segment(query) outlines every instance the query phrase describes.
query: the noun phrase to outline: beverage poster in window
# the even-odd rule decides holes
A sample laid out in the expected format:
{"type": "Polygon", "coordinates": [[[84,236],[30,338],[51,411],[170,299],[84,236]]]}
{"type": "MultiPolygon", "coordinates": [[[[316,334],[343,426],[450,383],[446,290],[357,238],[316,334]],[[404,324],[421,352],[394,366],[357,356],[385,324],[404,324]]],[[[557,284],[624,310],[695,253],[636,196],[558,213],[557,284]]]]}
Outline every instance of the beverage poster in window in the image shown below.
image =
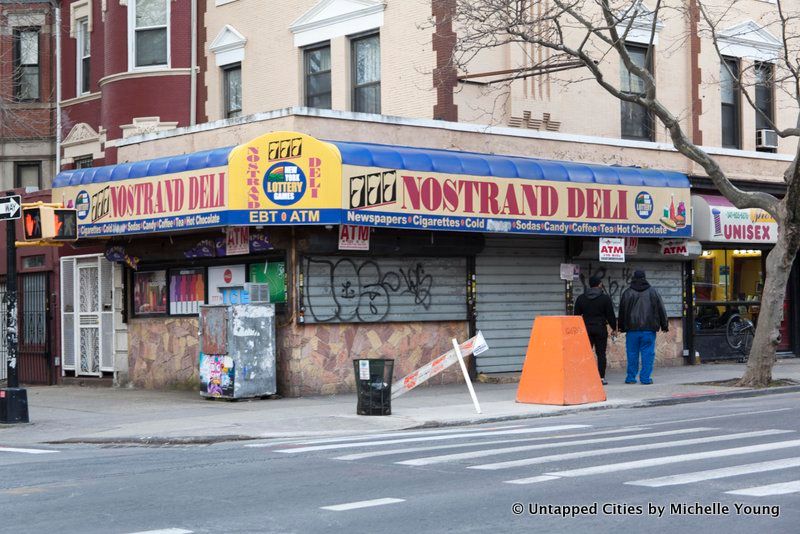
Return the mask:
{"type": "Polygon", "coordinates": [[[260,263],[250,264],[249,281],[252,283],[268,283],[271,303],[282,303],[287,301],[285,263],[282,261],[267,261],[260,263]]]}
{"type": "Polygon", "coordinates": [[[199,306],[205,302],[205,290],[204,269],[200,268],[195,268],[191,269],[170,270],[170,297],[169,306],[171,315],[193,315],[199,313],[199,306]]]}
{"type": "Polygon", "coordinates": [[[232,265],[213,267],[208,267],[208,303],[214,305],[220,305],[224,303],[221,289],[233,286],[243,288],[246,279],[245,274],[245,265],[232,265]]]}
{"type": "Polygon", "coordinates": [[[165,269],[160,271],[140,272],[133,273],[133,289],[134,313],[138,315],[150,314],[151,315],[155,314],[162,315],[167,313],[167,294],[166,273],[165,269]]]}

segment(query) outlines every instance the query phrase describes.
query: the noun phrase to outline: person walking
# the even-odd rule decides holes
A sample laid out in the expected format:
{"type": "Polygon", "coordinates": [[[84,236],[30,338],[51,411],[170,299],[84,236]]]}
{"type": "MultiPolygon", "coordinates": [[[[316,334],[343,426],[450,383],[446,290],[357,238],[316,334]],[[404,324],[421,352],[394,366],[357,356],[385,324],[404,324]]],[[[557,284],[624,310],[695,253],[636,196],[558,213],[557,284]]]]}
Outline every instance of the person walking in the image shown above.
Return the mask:
{"type": "Polygon", "coordinates": [[[583,317],[590,342],[596,354],[599,374],[603,385],[608,385],[605,378],[606,364],[606,355],[608,336],[608,325],[614,332],[617,328],[617,322],[611,298],[605,292],[600,277],[592,276],[589,280],[589,288],[577,298],[574,308],[574,314],[583,317]]]}
{"type": "Polygon", "coordinates": [[[660,295],[648,282],[644,271],[636,269],[629,287],[623,293],[620,301],[618,326],[621,331],[626,333],[627,372],[625,383],[631,384],[636,383],[637,373],[641,384],[652,384],[652,374],[655,355],[656,332],[660,329],[664,332],[668,332],[668,324],[666,311],[660,295]],[[640,355],[641,357],[641,373],[640,370],[640,355]]]}

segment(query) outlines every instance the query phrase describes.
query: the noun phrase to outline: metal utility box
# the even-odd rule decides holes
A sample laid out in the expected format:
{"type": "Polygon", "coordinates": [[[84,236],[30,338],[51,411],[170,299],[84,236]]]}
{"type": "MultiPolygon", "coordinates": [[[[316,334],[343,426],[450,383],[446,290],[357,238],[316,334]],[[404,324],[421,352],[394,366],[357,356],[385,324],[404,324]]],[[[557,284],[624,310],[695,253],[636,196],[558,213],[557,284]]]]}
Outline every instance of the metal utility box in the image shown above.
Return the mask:
{"type": "Polygon", "coordinates": [[[208,305],[200,307],[200,340],[199,369],[202,396],[235,399],[276,394],[275,319],[275,304],[259,303],[232,305],[208,305]]]}

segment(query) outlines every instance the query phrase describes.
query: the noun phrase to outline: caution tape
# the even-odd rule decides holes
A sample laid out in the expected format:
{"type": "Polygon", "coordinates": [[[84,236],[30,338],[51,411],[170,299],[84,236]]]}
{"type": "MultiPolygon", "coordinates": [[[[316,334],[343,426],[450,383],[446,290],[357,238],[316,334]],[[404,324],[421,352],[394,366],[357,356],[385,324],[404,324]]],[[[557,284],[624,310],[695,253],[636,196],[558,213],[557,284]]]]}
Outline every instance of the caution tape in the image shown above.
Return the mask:
{"type": "MultiPolygon", "coordinates": [[[[457,354],[453,348],[435,359],[397,381],[392,386],[392,400],[402,395],[440,373],[458,361],[457,354]]],[[[480,330],[477,335],[459,345],[463,358],[472,354],[478,355],[485,351],[489,348],[480,330]]]]}

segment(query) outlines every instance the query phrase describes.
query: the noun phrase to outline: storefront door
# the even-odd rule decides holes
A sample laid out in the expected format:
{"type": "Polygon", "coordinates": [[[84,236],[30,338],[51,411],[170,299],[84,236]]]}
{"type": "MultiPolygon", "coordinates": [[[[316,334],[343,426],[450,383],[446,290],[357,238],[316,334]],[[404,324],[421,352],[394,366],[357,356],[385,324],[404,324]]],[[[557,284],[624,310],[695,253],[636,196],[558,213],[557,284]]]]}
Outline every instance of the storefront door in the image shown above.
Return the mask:
{"type": "Polygon", "coordinates": [[[62,324],[63,371],[74,371],[75,376],[102,376],[103,371],[113,371],[113,313],[112,309],[113,297],[113,265],[98,254],[89,256],[61,258],[62,324]]]}
{"type": "Polygon", "coordinates": [[[476,358],[476,371],[485,373],[520,372],[524,362],[534,317],[541,315],[564,315],[566,308],[564,283],[560,278],[559,265],[564,262],[565,243],[563,238],[500,236],[487,236],[485,249],[476,258],[476,328],[482,332],[491,350],[487,351],[476,358]]]}

